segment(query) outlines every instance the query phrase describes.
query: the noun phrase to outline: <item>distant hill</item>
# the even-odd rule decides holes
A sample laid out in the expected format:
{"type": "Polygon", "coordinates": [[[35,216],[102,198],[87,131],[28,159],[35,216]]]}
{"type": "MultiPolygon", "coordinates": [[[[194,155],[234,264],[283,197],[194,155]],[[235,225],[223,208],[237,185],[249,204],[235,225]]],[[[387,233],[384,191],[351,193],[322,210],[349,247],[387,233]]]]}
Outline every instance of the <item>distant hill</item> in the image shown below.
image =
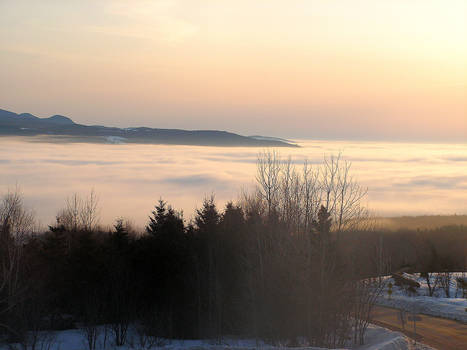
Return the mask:
{"type": "Polygon", "coordinates": [[[411,216],[389,217],[384,217],[376,218],[376,221],[379,226],[386,229],[393,230],[408,229],[413,230],[422,229],[420,230],[429,229],[435,229],[448,226],[467,226],[467,215],[425,215],[421,216],[411,216]]]}
{"type": "Polygon", "coordinates": [[[35,136],[40,135],[67,136],[74,139],[78,138],[82,142],[95,142],[128,143],[166,144],[189,145],[218,146],[272,147],[299,147],[282,139],[263,137],[248,137],[224,131],[210,130],[161,129],[144,127],[122,128],[99,126],[91,126],[74,123],[69,117],[57,115],[46,118],[40,118],[28,113],[17,114],[13,112],[0,109],[0,136],[35,136]]]}

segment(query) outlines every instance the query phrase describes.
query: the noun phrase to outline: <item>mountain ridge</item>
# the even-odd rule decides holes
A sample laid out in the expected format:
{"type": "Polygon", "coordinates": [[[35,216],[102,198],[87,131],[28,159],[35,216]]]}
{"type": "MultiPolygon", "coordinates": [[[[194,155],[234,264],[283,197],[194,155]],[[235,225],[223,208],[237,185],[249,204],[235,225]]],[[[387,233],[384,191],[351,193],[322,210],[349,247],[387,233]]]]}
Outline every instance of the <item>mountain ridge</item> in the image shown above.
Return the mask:
{"type": "Polygon", "coordinates": [[[193,130],[140,127],[119,128],[95,125],[85,125],[76,123],[71,119],[62,115],[55,115],[45,118],[41,118],[29,113],[18,114],[7,110],[0,109],[0,136],[36,136],[40,135],[73,137],[79,138],[81,142],[100,140],[104,142],[115,143],[110,140],[119,140],[119,143],[137,143],[160,144],[187,145],[218,146],[272,147],[299,147],[296,145],[279,139],[264,137],[264,139],[258,139],[254,137],[244,136],[226,131],[218,130],[193,130]]]}

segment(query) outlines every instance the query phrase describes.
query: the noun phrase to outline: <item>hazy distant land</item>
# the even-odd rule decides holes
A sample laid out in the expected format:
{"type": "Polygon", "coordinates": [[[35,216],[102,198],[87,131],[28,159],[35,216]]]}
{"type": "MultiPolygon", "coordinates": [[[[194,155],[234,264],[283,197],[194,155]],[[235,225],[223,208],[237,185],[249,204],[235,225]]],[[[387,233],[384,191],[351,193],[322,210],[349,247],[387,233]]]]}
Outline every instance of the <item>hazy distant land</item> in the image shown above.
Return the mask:
{"type": "Polygon", "coordinates": [[[376,219],[379,227],[390,230],[402,230],[406,229],[411,230],[431,230],[449,226],[467,226],[467,215],[424,215],[420,216],[409,216],[387,217],[380,217],[376,219]]]}
{"type": "Polygon", "coordinates": [[[271,147],[299,147],[286,140],[264,136],[244,136],[224,131],[212,130],[197,130],[163,129],[140,127],[122,128],[91,125],[93,126],[78,124],[66,116],[56,115],[46,118],[40,118],[28,113],[19,114],[0,109],[0,136],[48,136],[44,138],[36,138],[35,141],[60,142],[118,143],[161,144],[184,145],[213,146],[271,147]]]}

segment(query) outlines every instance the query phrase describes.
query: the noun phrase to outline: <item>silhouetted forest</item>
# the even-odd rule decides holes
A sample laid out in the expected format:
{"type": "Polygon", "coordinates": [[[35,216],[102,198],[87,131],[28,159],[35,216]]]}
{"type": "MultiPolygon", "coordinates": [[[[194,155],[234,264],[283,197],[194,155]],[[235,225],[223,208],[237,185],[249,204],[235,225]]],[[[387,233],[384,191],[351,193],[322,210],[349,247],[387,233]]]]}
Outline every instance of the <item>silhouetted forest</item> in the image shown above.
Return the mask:
{"type": "Polygon", "coordinates": [[[123,219],[117,219],[112,229],[103,230],[98,224],[98,201],[93,193],[84,201],[75,195],[68,199],[63,210],[58,213],[56,222],[43,232],[35,232],[32,215],[23,207],[21,194],[14,192],[6,193],[0,208],[0,334],[9,341],[23,341],[27,331],[81,327],[86,330],[91,343],[97,325],[106,324],[117,345],[125,344],[129,326],[136,326],[142,333],[165,338],[221,338],[228,335],[254,337],[274,343],[293,345],[305,338],[308,345],[341,346],[350,341],[361,344],[375,296],[383,288],[378,277],[403,268],[421,272],[465,270],[467,243],[467,227],[460,226],[421,231],[384,232],[372,229],[365,210],[359,203],[366,192],[348,176],[349,164],[338,158],[327,159],[318,172],[306,166],[299,171],[273,153],[264,153],[258,159],[258,190],[243,195],[240,201],[218,208],[213,197],[206,198],[192,221],[186,222],[180,213],[162,200],[156,201],[154,209],[147,208],[149,216],[145,232],[137,232],[123,219]]]}

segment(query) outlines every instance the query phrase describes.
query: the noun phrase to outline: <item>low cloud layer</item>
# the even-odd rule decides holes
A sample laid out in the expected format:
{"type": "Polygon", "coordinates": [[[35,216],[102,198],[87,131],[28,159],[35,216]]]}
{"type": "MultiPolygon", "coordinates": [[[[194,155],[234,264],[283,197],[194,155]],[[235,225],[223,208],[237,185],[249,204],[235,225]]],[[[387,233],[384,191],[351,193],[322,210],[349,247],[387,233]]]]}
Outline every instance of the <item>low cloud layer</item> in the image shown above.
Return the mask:
{"type": "Polygon", "coordinates": [[[435,177],[419,176],[402,183],[395,183],[394,186],[399,187],[413,189],[419,188],[432,189],[439,189],[462,190],[467,190],[467,176],[451,176],[435,177]]]}
{"type": "MultiPolygon", "coordinates": [[[[139,225],[143,225],[158,199],[163,198],[176,208],[184,211],[186,220],[190,218],[196,207],[200,207],[203,198],[214,194],[220,207],[230,200],[236,200],[242,188],[251,188],[254,184],[256,158],[261,149],[253,148],[229,148],[153,145],[62,144],[30,142],[25,139],[13,138],[0,138],[0,194],[19,184],[27,202],[35,210],[43,225],[52,223],[57,212],[64,204],[66,198],[75,192],[85,196],[93,188],[100,197],[102,223],[110,223],[116,218],[122,216],[130,218],[139,225]]],[[[306,158],[312,167],[317,166],[322,162],[324,155],[342,153],[344,157],[352,162],[352,174],[363,186],[368,187],[368,206],[378,215],[430,214],[459,214],[467,212],[467,162],[462,160],[467,152],[467,145],[440,145],[391,143],[308,141],[299,143],[303,146],[297,149],[281,149],[282,157],[291,157],[294,164],[301,164],[306,158]]]]}

